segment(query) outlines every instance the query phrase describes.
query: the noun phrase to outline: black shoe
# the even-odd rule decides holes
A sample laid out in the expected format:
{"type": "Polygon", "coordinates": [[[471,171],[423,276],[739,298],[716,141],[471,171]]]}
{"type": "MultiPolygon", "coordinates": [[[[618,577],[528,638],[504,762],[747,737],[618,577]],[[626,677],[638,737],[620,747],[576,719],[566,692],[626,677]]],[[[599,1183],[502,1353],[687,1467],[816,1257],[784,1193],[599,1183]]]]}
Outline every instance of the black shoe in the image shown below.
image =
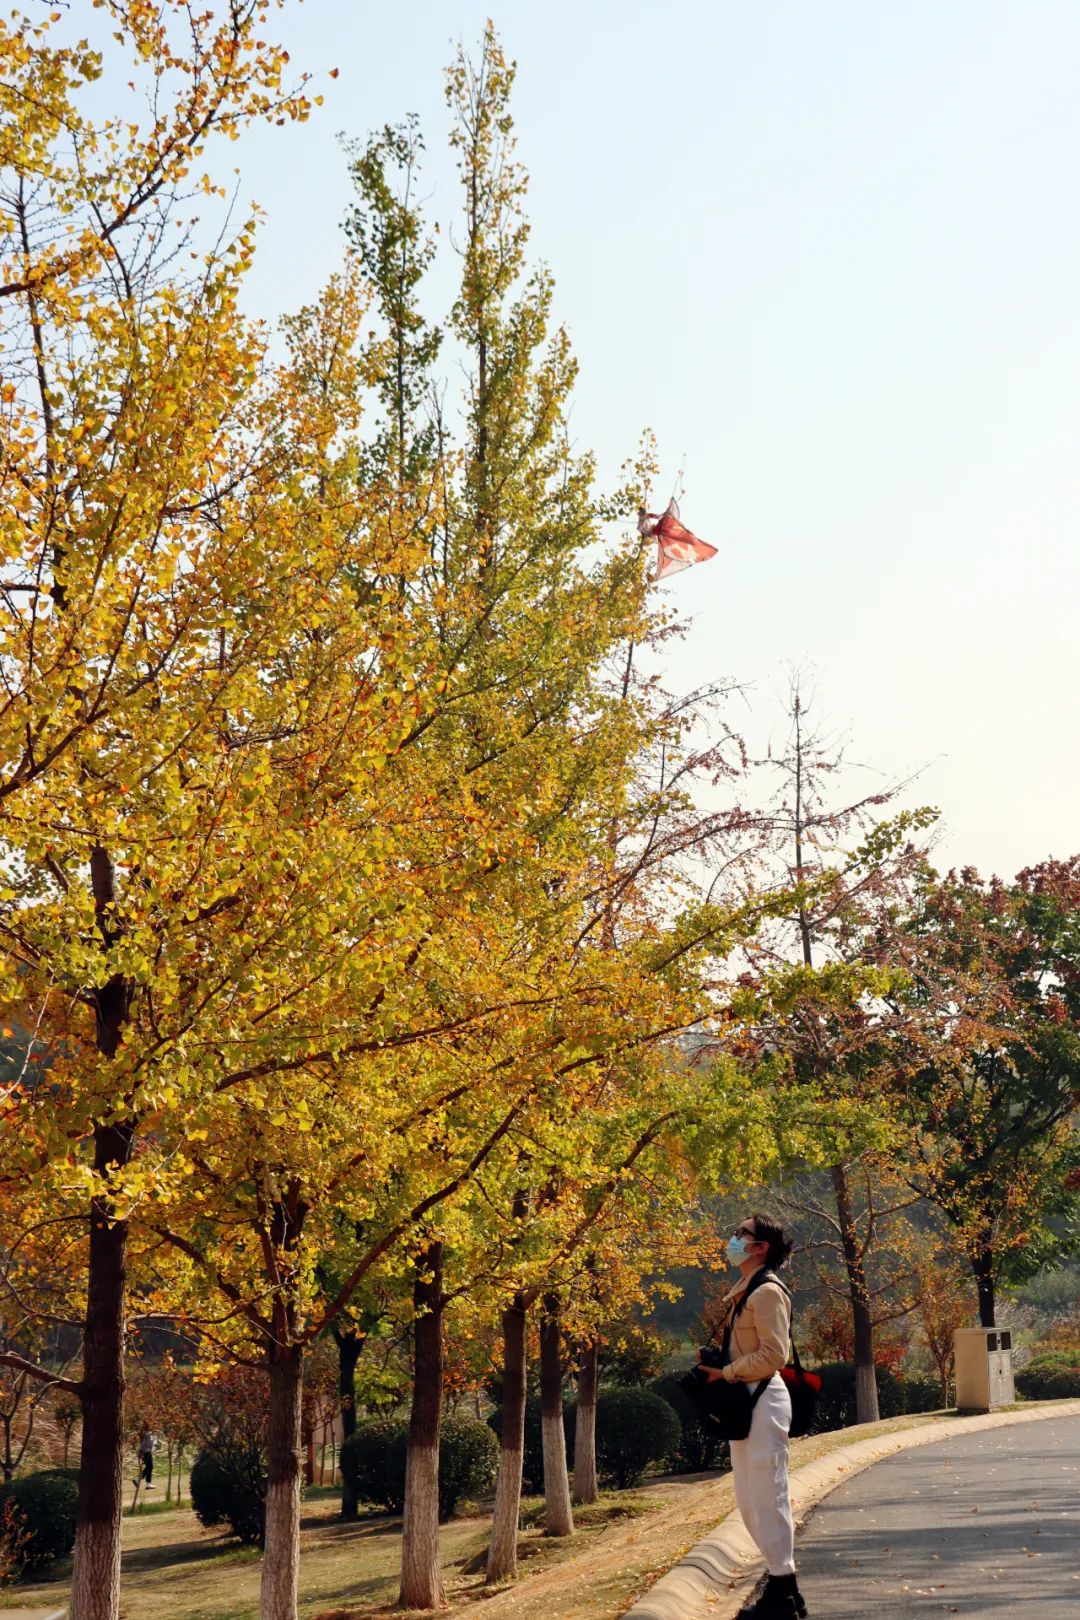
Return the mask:
{"type": "Polygon", "coordinates": [[[794,1600],[796,1613],[798,1620],[806,1620],[808,1612],[806,1604],[798,1585],[797,1578],[795,1574],[780,1576],[768,1576],[767,1585],[773,1585],[778,1592],[790,1594],[794,1600]]]}
{"type": "Polygon", "coordinates": [[[789,1592],[778,1590],[767,1585],[757,1600],[739,1611],[738,1620],[798,1620],[799,1611],[796,1600],[789,1592]]]}
{"type": "Polygon", "coordinates": [[[739,1610],[738,1620],[802,1620],[807,1614],[806,1606],[794,1576],[769,1576],[756,1601],[739,1610]]]}

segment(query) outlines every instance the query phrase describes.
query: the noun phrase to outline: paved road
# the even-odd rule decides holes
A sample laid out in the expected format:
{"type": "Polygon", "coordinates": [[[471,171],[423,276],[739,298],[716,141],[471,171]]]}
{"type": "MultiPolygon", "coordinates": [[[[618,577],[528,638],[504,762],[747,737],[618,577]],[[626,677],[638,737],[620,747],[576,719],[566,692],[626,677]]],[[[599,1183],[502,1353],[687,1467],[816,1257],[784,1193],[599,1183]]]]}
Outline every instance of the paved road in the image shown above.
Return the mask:
{"type": "Polygon", "coordinates": [[[812,1620],[851,1620],[871,1614],[875,1620],[936,1620],[944,1614],[995,1620],[1077,1620],[1080,1615],[1080,1417],[1018,1424],[912,1449],[871,1467],[832,1493],[813,1514],[799,1540],[800,1581],[812,1620]]]}

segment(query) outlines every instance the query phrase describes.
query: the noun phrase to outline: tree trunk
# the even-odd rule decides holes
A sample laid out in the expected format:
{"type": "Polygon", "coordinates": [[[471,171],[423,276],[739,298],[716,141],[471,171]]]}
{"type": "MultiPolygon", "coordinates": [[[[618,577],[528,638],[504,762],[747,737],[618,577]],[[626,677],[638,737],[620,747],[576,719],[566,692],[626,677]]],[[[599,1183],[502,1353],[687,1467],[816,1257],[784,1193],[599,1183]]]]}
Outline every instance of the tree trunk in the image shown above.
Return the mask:
{"type": "Polygon", "coordinates": [[[299,1336],[295,1294],[296,1258],[302,1242],[308,1206],[302,1198],[300,1179],[293,1179],[268,1210],[268,1223],[262,1233],[277,1258],[267,1274],[274,1287],[268,1358],[270,1381],[267,1432],[267,1486],[259,1620],[297,1620],[304,1345],[299,1336]]]}
{"type": "Polygon", "coordinates": [[[977,1288],[980,1324],[983,1328],[992,1328],[996,1326],[995,1310],[996,1302],[996,1294],[993,1250],[988,1240],[983,1239],[971,1259],[972,1268],[977,1288]]]}
{"type": "MultiPolygon", "coordinates": [[[[83,1347],[82,1424],[76,1536],[72,1582],[71,1620],[118,1620],[124,1445],[124,1358],[127,1222],[111,1220],[111,1202],[100,1195],[91,1200],[88,1266],[88,1288],[83,1347]]],[[[95,1170],[105,1177],[128,1161],[134,1136],[134,1124],[95,1127],[95,1170]]]]}
{"type": "Polygon", "coordinates": [[[862,1252],[858,1239],[846,1167],[837,1164],[831,1171],[852,1313],[855,1373],[856,1419],[859,1424],[880,1420],[873,1347],[873,1323],[862,1252]]]}
{"type": "Polygon", "coordinates": [[[503,1314],[503,1379],[502,1430],[499,1468],[496,1483],[491,1535],[486,1576],[488,1583],[515,1578],[517,1571],[517,1543],[523,1462],[526,1397],[526,1338],[527,1314],[524,1294],[518,1293],[503,1314]]]}
{"type": "Polygon", "coordinates": [[[598,1364],[598,1345],[594,1342],[584,1347],[579,1360],[574,1462],[573,1504],[590,1504],[596,1502],[598,1496],[595,1447],[598,1364]]]}
{"type": "Polygon", "coordinates": [[[438,1537],[439,1511],[439,1451],[443,1394],[443,1244],[434,1241],[417,1260],[414,1287],[414,1379],[409,1431],[402,1538],[402,1567],[399,1603],[402,1608],[431,1609],[445,1607],[438,1537]]]}
{"type": "MultiPolygon", "coordinates": [[[[363,1347],[364,1337],[352,1328],[335,1334],[338,1351],[338,1391],[343,1441],[356,1431],[355,1369],[363,1347]]],[[[355,1483],[342,1472],[341,1514],[342,1520],[356,1520],[359,1512],[359,1502],[355,1483]]]]}
{"type": "Polygon", "coordinates": [[[267,1482],[265,1536],[260,1597],[260,1620],[297,1620],[299,1548],[300,1471],[303,1345],[288,1342],[285,1334],[280,1335],[284,1341],[272,1344],[270,1359],[270,1385],[267,1444],[267,1482]]]}
{"type": "Polygon", "coordinates": [[[568,1536],[574,1532],[566,1454],[562,1393],[562,1339],[560,1323],[560,1302],[557,1295],[550,1294],[545,1297],[540,1329],[542,1430],[545,1504],[546,1516],[545,1533],[550,1536],[568,1536]]]}

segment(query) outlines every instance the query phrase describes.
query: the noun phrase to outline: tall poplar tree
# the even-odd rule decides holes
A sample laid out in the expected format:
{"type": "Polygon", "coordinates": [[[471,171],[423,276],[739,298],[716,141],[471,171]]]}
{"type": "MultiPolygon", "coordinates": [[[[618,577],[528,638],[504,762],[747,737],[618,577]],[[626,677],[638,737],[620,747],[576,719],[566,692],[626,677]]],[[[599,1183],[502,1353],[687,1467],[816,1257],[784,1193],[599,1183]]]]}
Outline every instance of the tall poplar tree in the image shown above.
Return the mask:
{"type": "MultiPolygon", "coordinates": [[[[372,383],[383,415],[372,441],[339,433],[315,446],[324,459],[310,477],[346,584],[373,651],[362,673],[364,633],[333,619],[319,644],[360,678],[360,716],[398,717],[396,736],[351,721],[321,778],[328,801],[316,840],[333,867],[326,932],[340,940],[341,963],[321,973],[317,1020],[308,1028],[296,1001],[288,1048],[219,1077],[196,1160],[197,1196],[153,1215],[154,1230],[237,1307],[238,1321],[270,1354],[271,1448],[262,1614],[268,1620],[294,1612],[298,1507],[295,1418],[305,1345],[335,1321],[384,1255],[417,1247],[437,1210],[497,1149],[540,1096],[591,1060],[583,1041],[609,1039],[626,1003],[617,981],[593,983],[580,963],[561,968],[556,938],[574,922],[573,884],[593,881],[588,862],[594,817],[580,814],[622,770],[624,722],[592,679],[607,650],[640,628],[644,588],[633,543],[593,563],[584,558],[597,537],[588,472],[567,458],[562,413],[574,373],[561,335],[543,349],[544,311],[531,311],[529,344],[518,334],[495,341],[497,322],[489,309],[490,354],[517,368],[503,378],[508,436],[488,440],[500,471],[499,508],[489,503],[496,548],[477,547],[473,477],[438,433],[424,452],[414,415],[428,349],[402,337],[419,329],[402,302],[401,258],[374,245],[401,225],[370,160],[360,167],[372,206],[353,232],[386,327],[357,363],[357,398],[372,383]],[[336,1243],[338,1286],[321,1298],[314,1260],[336,1243]],[[367,623],[383,603],[401,632],[367,623]],[[409,669],[396,664],[397,633],[412,650],[409,669]],[[572,886],[552,915],[552,886],[572,886]],[[358,523],[343,493],[355,486],[358,523]],[[352,892],[349,926],[336,921],[352,892]]],[[[416,1603],[438,1602],[437,1461],[441,1393],[418,1376],[407,1489],[404,1586],[416,1603]]],[[[320,307],[291,321],[293,393],[317,422],[332,385],[325,363],[346,364],[350,343],[331,340],[338,294],[332,290],[320,307]]],[[[426,1300],[417,1300],[417,1349],[430,1338],[426,1300]]],[[[282,415],[289,443],[298,435],[287,409],[282,415]]],[[[419,1278],[434,1269],[422,1248],[419,1278]]],[[[375,154],[396,163],[399,146],[375,154]]]]}

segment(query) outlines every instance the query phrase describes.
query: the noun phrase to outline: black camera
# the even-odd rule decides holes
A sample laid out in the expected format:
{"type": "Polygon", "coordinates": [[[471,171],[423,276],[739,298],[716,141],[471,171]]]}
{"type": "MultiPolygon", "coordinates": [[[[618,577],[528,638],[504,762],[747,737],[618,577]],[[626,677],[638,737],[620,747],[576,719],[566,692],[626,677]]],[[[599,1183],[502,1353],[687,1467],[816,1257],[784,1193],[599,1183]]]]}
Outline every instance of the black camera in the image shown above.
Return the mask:
{"type": "Polygon", "coordinates": [[[706,1345],[699,1350],[699,1364],[706,1367],[720,1369],[724,1366],[721,1350],[714,1345],[706,1345]]]}

